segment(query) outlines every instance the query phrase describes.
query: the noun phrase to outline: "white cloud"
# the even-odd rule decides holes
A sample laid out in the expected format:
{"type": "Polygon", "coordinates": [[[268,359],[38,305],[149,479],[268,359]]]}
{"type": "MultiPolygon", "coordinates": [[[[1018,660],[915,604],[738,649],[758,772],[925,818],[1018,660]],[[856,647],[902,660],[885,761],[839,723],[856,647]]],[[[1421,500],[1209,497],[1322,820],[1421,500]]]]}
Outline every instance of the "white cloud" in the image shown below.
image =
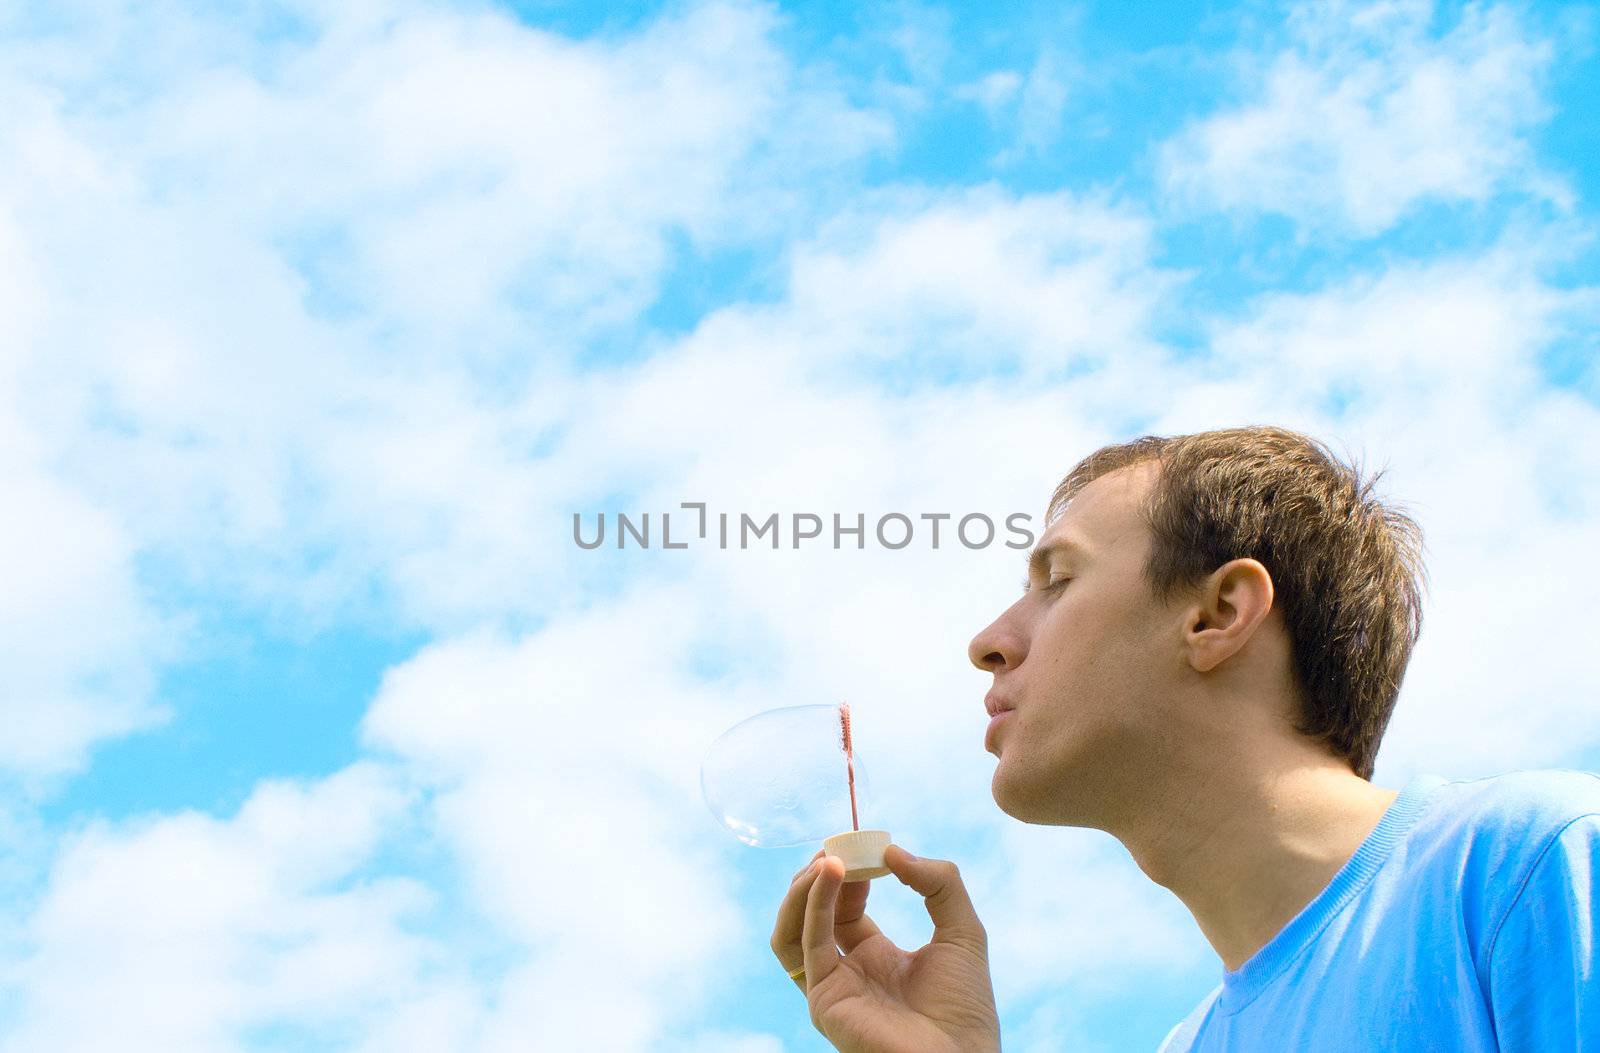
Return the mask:
{"type": "Polygon", "coordinates": [[[1550,43],[1533,36],[1510,7],[1469,5],[1443,35],[1431,33],[1436,11],[1430,0],[1389,0],[1379,3],[1306,4],[1296,7],[1288,22],[1292,43],[1270,57],[1248,56],[1251,96],[1239,108],[1200,119],[1162,149],[1167,189],[1183,199],[1228,210],[1283,213],[1312,229],[1348,230],[1362,236],[1380,233],[1426,202],[1482,203],[1499,192],[1529,193],[1566,202],[1566,190],[1535,166],[1528,137],[1550,113],[1540,85],[1553,53],[1550,43]]]}
{"type": "Polygon", "coordinates": [[[80,766],[93,743],[152,724],[162,716],[152,698],[154,657],[172,646],[162,635],[163,627],[139,593],[132,568],[133,544],[113,518],[80,493],[46,476],[26,455],[27,439],[0,424],[0,469],[7,481],[7,505],[21,513],[0,517],[0,575],[8,585],[0,596],[0,660],[4,668],[0,715],[8,732],[0,742],[0,767],[29,779],[66,773],[80,766]]]}
{"type": "Polygon", "coordinates": [[[1008,139],[1009,144],[994,157],[994,164],[1005,166],[1027,157],[1040,155],[1058,142],[1067,130],[1062,116],[1071,95],[1074,70],[1058,48],[1045,44],[1025,74],[1009,69],[996,70],[950,89],[954,98],[975,104],[982,109],[990,123],[1008,139]]]}
{"type": "Polygon", "coordinates": [[[952,91],[953,97],[978,104],[993,121],[1001,115],[1004,108],[1014,100],[1023,83],[1022,77],[1014,70],[995,70],[977,79],[957,86],[952,91]]]}
{"type": "Polygon", "coordinates": [[[245,1035],[254,1029],[289,1026],[310,1033],[368,1028],[382,1020],[389,1006],[422,996],[425,984],[436,980],[436,948],[406,931],[408,920],[430,908],[430,894],[413,881],[394,876],[352,877],[403,819],[407,800],[380,768],[362,764],[309,786],[264,782],[230,820],[189,813],[132,821],[120,827],[97,823],[67,840],[53,869],[49,888],[27,927],[32,952],[8,972],[21,994],[14,1026],[5,1035],[7,1049],[95,1050],[108,1048],[212,1051],[246,1048],[245,1035]]]}
{"type": "Polygon", "coordinates": [[[0,769],[32,782],[78,769],[93,743],[155,723],[163,713],[153,698],[154,672],[160,656],[173,650],[173,625],[160,617],[142,595],[133,563],[137,544],[112,510],[50,472],[55,451],[42,433],[23,422],[24,390],[36,367],[24,354],[42,324],[40,305],[47,280],[9,216],[0,210],[0,316],[7,318],[7,333],[0,341],[0,478],[5,479],[5,513],[0,520],[0,660],[0,718],[7,731],[0,739],[0,769]]]}
{"type": "Polygon", "coordinates": [[[458,627],[486,614],[548,607],[539,583],[556,573],[535,493],[555,498],[566,468],[529,459],[554,441],[570,391],[570,358],[597,342],[628,341],[681,243],[704,253],[802,228],[836,174],[887,140],[882,120],[845,104],[826,79],[799,68],[771,43],[772,12],[752,5],[704,4],[627,33],[578,43],[519,24],[502,12],[414,7],[393,18],[362,9],[307,20],[248,55],[238,29],[196,13],[84,20],[79,48],[17,43],[2,138],[14,163],[0,182],[9,253],[26,262],[14,294],[32,303],[14,377],[17,420],[51,453],[51,478],[103,509],[169,577],[324,619],[375,594],[423,625],[458,627]],[[99,75],[138,85],[111,106],[99,75]],[[77,56],[98,52],[123,56],[103,74],[77,56]],[[139,64],[144,53],[173,55],[164,71],[139,64]]]}
{"type": "Polygon", "coordinates": [[[753,692],[719,690],[697,681],[683,656],[699,627],[700,605],[692,591],[636,592],[627,602],[572,618],[520,642],[477,636],[435,646],[390,673],[364,724],[367,742],[402,759],[412,778],[433,796],[428,821],[464,873],[475,911],[510,944],[511,964],[494,983],[495,1013],[484,1022],[483,1048],[641,1048],[694,1022],[729,946],[760,946],[759,932],[732,909],[734,883],[713,849],[725,846],[699,799],[697,762],[704,744],[745,709],[761,705],[753,692]]]}
{"type": "Polygon", "coordinates": [[[849,215],[824,228],[817,240],[796,252],[790,292],[795,328],[810,327],[817,355],[863,363],[897,362],[914,385],[921,370],[934,385],[954,372],[1046,374],[1148,350],[1147,319],[1155,301],[1173,285],[1173,279],[1150,266],[1150,225],[1140,212],[1102,200],[1059,193],[1016,198],[990,189],[942,198],[870,200],[871,220],[849,215]]]}
{"type": "Polygon", "coordinates": [[[1021,88],[1017,113],[1017,137],[1014,146],[1003,152],[998,160],[1002,163],[1029,153],[1040,153],[1058,141],[1064,132],[1063,115],[1072,90],[1071,79],[1072,71],[1068,61],[1055,49],[1048,47],[1042,49],[1021,88]]]}

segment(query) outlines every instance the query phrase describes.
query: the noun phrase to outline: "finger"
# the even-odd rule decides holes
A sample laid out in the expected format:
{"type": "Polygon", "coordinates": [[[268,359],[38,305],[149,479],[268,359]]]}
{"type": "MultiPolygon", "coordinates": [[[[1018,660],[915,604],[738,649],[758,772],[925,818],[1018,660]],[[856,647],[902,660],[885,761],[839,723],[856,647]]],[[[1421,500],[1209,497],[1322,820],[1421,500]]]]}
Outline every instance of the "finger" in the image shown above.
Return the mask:
{"type": "Polygon", "coordinates": [[[796,872],[791,881],[791,886],[795,882],[808,875],[812,872],[815,862],[825,854],[826,849],[819,849],[811,858],[806,865],[796,872]]]}
{"type": "Polygon", "coordinates": [[[896,878],[924,897],[926,908],[934,924],[934,941],[969,945],[981,952],[986,952],[987,938],[955,863],[949,861],[918,858],[897,845],[892,844],[885,850],[884,861],[896,878]]]}
{"type": "Polygon", "coordinates": [[[836,908],[834,929],[838,945],[848,954],[864,941],[880,934],[878,926],[864,913],[871,881],[857,881],[843,884],[836,908]]]}
{"type": "Polygon", "coordinates": [[[814,865],[802,871],[792,883],[780,905],[771,939],[771,948],[786,972],[792,971],[800,966],[803,960],[802,941],[803,925],[808,894],[816,875],[814,865]]]}
{"type": "Polygon", "coordinates": [[[802,947],[808,988],[824,981],[838,968],[840,959],[835,934],[835,914],[839,890],[843,883],[844,865],[838,857],[828,856],[821,860],[807,895],[802,935],[802,947]]]}

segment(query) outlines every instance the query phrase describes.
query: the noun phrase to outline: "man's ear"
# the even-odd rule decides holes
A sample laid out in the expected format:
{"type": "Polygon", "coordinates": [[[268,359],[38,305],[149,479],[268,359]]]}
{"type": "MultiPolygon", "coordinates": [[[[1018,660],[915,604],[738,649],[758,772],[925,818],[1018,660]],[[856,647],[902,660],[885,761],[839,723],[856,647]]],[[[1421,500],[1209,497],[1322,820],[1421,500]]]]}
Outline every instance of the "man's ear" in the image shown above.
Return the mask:
{"type": "Polygon", "coordinates": [[[1215,570],[1201,585],[1197,601],[1188,611],[1186,630],[1189,662],[1198,672],[1209,672],[1243,648],[1269,613],[1273,605],[1274,587],[1270,574],[1260,561],[1245,558],[1231,561],[1215,570]]]}

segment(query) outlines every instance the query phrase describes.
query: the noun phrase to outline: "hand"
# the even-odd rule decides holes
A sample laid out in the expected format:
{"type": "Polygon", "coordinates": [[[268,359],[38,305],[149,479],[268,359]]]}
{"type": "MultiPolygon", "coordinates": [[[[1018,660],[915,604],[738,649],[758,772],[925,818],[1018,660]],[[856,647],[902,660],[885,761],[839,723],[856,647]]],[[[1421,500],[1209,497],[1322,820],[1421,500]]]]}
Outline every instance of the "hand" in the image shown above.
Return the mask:
{"type": "Polygon", "coordinates": [[[813,1025],[843,1053],[981,1053],[1000,1050],[999,1028],[987,958],[987,936],[953,862],[920,859],[893,844],[885,851],[885,863],[897,879],[923,896],[935,929],[930,943],[909,953],[892,943],[864,913],[870,882],[843,883],[843,861],[819,852],[808,868],[796,876],[780,907],[770,946],[787,972],[804,965],[806,971],[796,981],[806,995],[813,1025]]]}

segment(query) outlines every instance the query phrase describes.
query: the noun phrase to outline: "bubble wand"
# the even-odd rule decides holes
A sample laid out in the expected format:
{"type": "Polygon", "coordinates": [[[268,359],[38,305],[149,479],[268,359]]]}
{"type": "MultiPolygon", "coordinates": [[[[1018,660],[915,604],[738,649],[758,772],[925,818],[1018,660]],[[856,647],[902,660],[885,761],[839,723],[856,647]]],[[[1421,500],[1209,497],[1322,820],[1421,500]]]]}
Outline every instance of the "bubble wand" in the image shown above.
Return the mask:
{"type": "Polygon", "coordinates": [[[857,762],[853,713],[847,703],[782,708],[757,714],[728,729],[711,744],[701,768],[701,786],[707,805],[720,823],[747,845],[781,847],[821,840],[825,854],[839,857],[845,865],[845,881],[863,881],[890,873],[882,858],[891,836],[883,829],[862,829],[863,811],[872,819],[870,784],[866,767],[857,762]],[[827,837],[828,830],[840,830],[847,802],[851,827],[827,837]],[[838,780],[842,752],[845,781],[838,780]]]}

